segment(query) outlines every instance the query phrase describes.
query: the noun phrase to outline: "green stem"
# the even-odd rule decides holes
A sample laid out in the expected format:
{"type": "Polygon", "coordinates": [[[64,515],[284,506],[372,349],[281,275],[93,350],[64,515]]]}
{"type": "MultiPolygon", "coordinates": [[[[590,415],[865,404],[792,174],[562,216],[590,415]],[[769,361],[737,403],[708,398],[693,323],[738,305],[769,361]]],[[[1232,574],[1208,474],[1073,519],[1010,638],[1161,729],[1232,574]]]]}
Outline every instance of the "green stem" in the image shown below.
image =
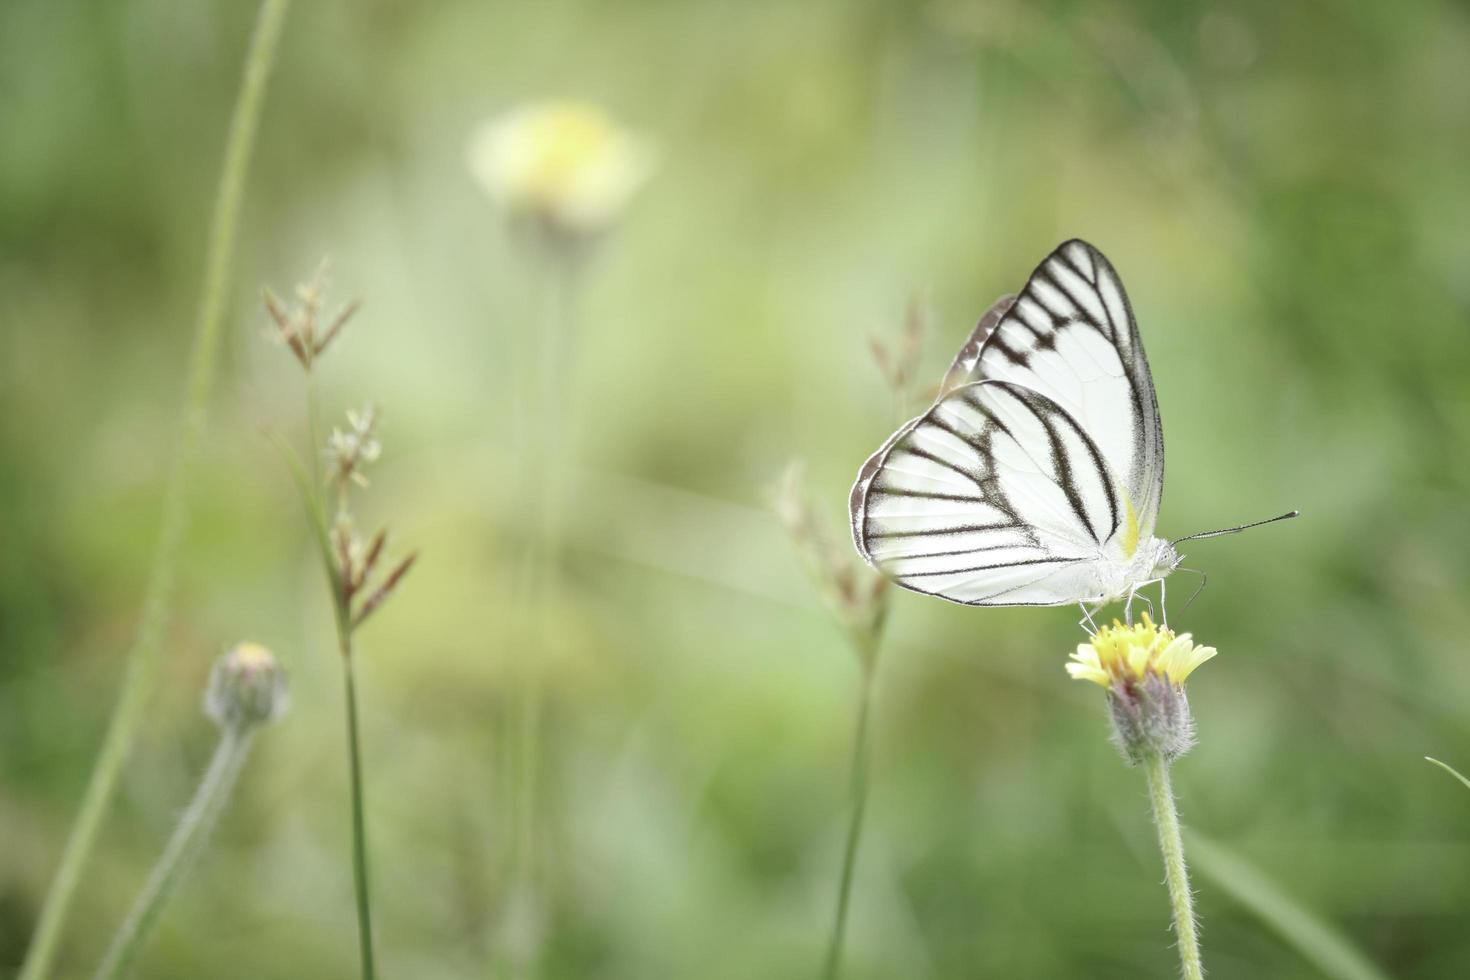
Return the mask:
{"type": "MultiPolygon", "coordinates": [[[[358,922],[361,976],[366,980],[373,980],[375,969],[365,821],[365,809],[352,635],[354,630],[351,600],[344,586],[344,571],[339,566],[326,513],[326,504],[319,476],[319,456],[321,452],[318,391],[314,371],[307,366],[305,391],[308,449],[307,462],[303,465],[283,442],[283,454],[291,467],[307,510],[322,561],[332,605],[339,657],[342,664],[349,764],[355,908],[358,922]]],[[[345,490],[339,489],[337,516],[343,516],[346,507],[345,490]]]]}
{"type": "Polygon", "coordinates": [[[349,633],[344,630],[339,633],[344,677],[344,688],[347,712],[347,728],[351,785],[354,883],[360,943],[361,973],[364,980],[371,980],[375,975],[364,812],[365,811],[359,741],[359,730],[353,659],[349,633]]]}
{"type": "Polygon", "coordinates": [[[562,547],[569,438],[566,407],[574,351],[576,255],[550,243],[541,258],[542,322],[532,341],[521,344],[523,382],[518,410],[517,470],[520,480],[518,499],[530,515],[516,590],[531,622],[533,641],[527,649],[538,658],[521,662],[513,723],[512,886],[505,946],[505,972],[517,977],[533,976],[539,953],[543,908],[538,879],[541,847],[537,832],[538,781],[541,768],[544,700],[541,672],[553,638],[562,547]]]}
{"type": "Polygon", "coordinates": [[[1164,864],[1183,976],[1187,980],[1203,980],[1204,974],[1201,960],[1197,931],[1177,809],[1172,789],[1168,764],[1158,752],[1152,751],[1142,760],[1148,783],[1153,814],[1164,864]]]}
{"type": "Polygon", "coordinates": [[[111,980],[125,975],[167,902],[174,888],[204,850],[213,827],[224,808],[247,756],[253,732],[226,728],[196,792],[128,917],[113,939],[106,956],[95,975],[98,980],[111,980]]]}
{"type": "Polygon", "coordinates": [[[144,600],[142,618],[130,652],[122,687],[77,816],[45,900],[18,980],[43,980],[51,974],[63,928],[84,867],[93,850],[100,827],[155,684],[161,655],[161,640],[174,587],[176,559],[187,525],[189,484],[193,464],[206,427],[208,401],[214,383],[236,233],[247,171],[270,73],[289,0],[264,0],[257,20],[229,132],[208,241],[204,282],[186,384],[182,430],[166,487],[163,517],[144,600]]]}
{"type": "Polygon", "coordinates": [[[836,980],[840,973],[840,965],[848,916],[852,883],[867,803],[870,765],[870,747],[869,724],[871,708],[874,666],[872,657],[866,657],[863,662],[856,727],[852,746],[850,780],[852,800],[843,863],[839,883],[836,912],[823,973],[824,980],[836,980]]]}

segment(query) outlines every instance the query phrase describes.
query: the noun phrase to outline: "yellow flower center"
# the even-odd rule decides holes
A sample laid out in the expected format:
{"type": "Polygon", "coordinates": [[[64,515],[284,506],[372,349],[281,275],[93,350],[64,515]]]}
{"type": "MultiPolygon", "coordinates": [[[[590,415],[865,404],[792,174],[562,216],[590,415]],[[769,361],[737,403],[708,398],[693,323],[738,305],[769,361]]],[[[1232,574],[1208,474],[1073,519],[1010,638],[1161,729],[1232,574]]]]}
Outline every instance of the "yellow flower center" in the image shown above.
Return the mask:
{"type": "Polygon", "coordinates": [[[1176,634],[1166,627],[1157,626],[1146,612],[1139,623],[1125,626],[1117,621],[1098,630],[1088,643],[1080,644],[1065,667],[1074,679],[1091,681],[1106,688],[1117,682],[1137,684],[1153,673],[1180,687],[1198,666],[1216,655],[1214,647],[1195,646],[1190,634],[1176,634]]]}
{"type": "Polygon", "coordinates": [[[237,644],[231,652],[235,662],[244,669],[271,668],[275,666],[275,659],[270,650],[260,644],[248,641],[237,644]]]}

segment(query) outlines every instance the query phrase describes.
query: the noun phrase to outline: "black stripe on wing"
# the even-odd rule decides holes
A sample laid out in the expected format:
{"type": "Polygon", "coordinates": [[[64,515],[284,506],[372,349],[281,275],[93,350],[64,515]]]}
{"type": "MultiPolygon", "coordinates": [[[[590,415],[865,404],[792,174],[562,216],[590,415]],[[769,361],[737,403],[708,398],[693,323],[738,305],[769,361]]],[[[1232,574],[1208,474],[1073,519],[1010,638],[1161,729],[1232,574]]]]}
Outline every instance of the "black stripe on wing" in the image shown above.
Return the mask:
{"type": "MultiPolygon", "coordinates": [[[[1099,546],[1120,528],[1122,519],[1117,491],[1105,460],[1093,439],[1067,411],[1045,395],[1019,384],[997,381],[984,381],[961,388],[971,405],[981,409],[1000,426],[992,409],[981,401],[981,389],[1004,392],[1026,408],[1043,427],[1047,437],[1046,450],[1056,485],[1062,490],[1073,513],[1093,541],[1099,546]],[[1079,479],[1084,471],[1095,476],[1106,497],[1108,513],[1105,525],[1098,522],[1087,506],[1079,479]],[[1069,434],[1084,451],[1080,457],[1069,451],[1069,434]]],[[[1040,466],[1030,448],[1013,439],[1040,466]]]]}
{"type": "Polygon", "coordinates": [[[1033,558],[956,568],[905,573],[904,578],[920,578],[963,573],[1032,566],[1048,566],[1062,564],[1069,564],[1080,559],[1054,557],[1052,558],[1033,558]]]}
{"type": "Polygon", "coordinates": [[[1073,409],[1062,390],[1051,390],[1034,363],[1038,353],[1058,350],[1058,336],[1073,330],[1093,330],[1116,351],[1127,393],[1131,441],[1126,460],[1117,445],[1109,448],[1115,458],[1109,461],[1146,524],[1157,514],[1163,482],[1163,438],[1153,382],[1128,296],[1115,269],[1100,251],[1078,238],[1060,244],[1034,270],[1023,289],[982,340],[978,355],[969,361],[971,380],[1009,380],[1032,387],[1073,409]]]}
{"type": "Polygon", "coordinates": [[[1044,601],[1038,600],[1017,601],[1015,597],[1034,588],[1049,578],[1068,571],[1068,566],[1060,566],[1048,570],[1030,580],[1003,588],[984,596],[965,601],[965,605],[998,607],[1003,606],[1014,606],[1048,607],[1078,603],[1091,603],[1100,601],[1103,597],[1100,593],[1044,601]]]}
{"type": "Polygon", "coordinates": [[[995,604],[1002,595],[1033,586],[1059,569],[1097,560],[1100,545],[1117,530],[1121,520],[1119,499],[1106,464],[1093,440],[1063,408],[1037,391],[1010,382],[988,381],[960,386],[898,431],[862,466],[849,498],[854,541],[862,556],[904,587],[962,602],[995,604]],[[1018,584],[1004,577],[1026,566],[1047,570],[1031,581],[1018,584]],[[1038,476],[1056,486],[1039,498],[1026,490],[1038,476]],[[1049,528],[1045,532],[1022,516],[1027,508],[1049,528]],[[983,589],[987,573],[996,587],[992,593],[983,589]],[[997,439],[1007,460],[997,459],[997,439]],[[925,580],[948,580],[949,584],[928,585],[925,580]],[[1098,491],[1107,497],[1105,505],[1094,498],[1098,491]]]}

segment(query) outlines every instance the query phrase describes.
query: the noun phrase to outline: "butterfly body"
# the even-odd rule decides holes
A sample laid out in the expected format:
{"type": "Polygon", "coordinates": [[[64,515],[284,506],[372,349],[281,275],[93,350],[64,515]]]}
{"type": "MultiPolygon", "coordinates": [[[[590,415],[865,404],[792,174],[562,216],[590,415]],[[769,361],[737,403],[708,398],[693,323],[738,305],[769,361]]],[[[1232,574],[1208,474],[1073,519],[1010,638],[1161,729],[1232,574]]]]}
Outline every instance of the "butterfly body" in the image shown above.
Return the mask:
{"type": "Polygon", "coordinates": [[[1142,585],[1160,581],[1176,568],[1181,558],[1174,546],[1165,539],[1151,537],[1137,543],[1131,556],[1105,553],[1099,556],[1094,567],[1096,575],[1096,586],[1092,596],[1079,597],[1079,601],[1101,604],[1126,599],[1142,585]]]}
{"type": "Polygon", "coordinates": [[[1131,597],[1141,585],[1160,580],[1177,566],[1180,557],[1170,542],[1153,535],[1163,487],[1163,434],[1147,360],[1122,283],[1105,256],[1086,243],[1075,239],[1059,246],[1036,269],[1019,295],[1003,297],[986,313],[954,360],[933,406],[893,434],[861,469],[849,499],[854,542],[865,559],[905,588],[972,605],[1033,605],[1098,604],[1131,597]]]}

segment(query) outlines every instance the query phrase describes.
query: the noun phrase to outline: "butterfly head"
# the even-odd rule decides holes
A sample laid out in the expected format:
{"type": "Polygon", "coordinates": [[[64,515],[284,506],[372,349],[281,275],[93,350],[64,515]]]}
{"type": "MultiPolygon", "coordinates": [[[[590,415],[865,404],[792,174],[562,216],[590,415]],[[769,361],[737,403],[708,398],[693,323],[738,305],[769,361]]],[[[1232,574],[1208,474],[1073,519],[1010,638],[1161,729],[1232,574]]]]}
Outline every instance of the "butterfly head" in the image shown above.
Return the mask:
{"type": "Polygon", "coordinates": [[[1162,579],[1176,569],[1184,559],[1172,542],[1161,538],[1152,537],[1140,544],[1134,559],[1134,565],[1142,581],[1162,579]]]}

